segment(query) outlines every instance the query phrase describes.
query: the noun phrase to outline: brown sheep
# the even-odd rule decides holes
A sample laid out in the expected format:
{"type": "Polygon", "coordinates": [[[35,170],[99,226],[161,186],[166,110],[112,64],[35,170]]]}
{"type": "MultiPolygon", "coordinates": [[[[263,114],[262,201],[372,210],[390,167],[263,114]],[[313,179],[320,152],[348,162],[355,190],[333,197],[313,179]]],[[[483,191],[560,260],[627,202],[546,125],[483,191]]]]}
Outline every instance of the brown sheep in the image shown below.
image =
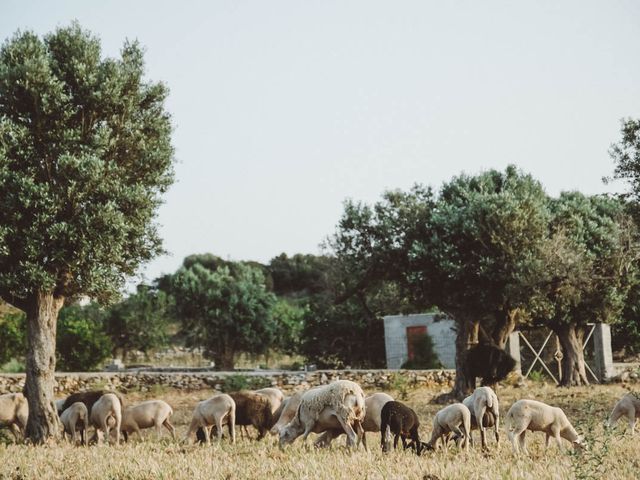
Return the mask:
{"type": "MultiPolygon", "coordinates": [[[[257,439],[261,440],[271,428],[275,422],[272,412],[272,408],[271,401],[266,396],[248,391],[240,391],[229,394],[236,404],[235,417],[235,426],[244,426],[253,425],[259,432],[257,439]]],[[[205,442],[205,435],[202,428],[198,428],[196,435],[199,442],[205,442]]]]}
{"type": "Polygon", "coordinates": [[[94,404],[105,394],[112,393],[116,395],[120,401],[121,406],[121,410],[124,410],[124,401],[123,396],[119,393],[106,390],[96,390],[92,391],[79,392],[69,395],[64,401],[57,411],[59,415],[76,402],[83,402],[87,408],[87,411],[90,412],[94,404]]]}

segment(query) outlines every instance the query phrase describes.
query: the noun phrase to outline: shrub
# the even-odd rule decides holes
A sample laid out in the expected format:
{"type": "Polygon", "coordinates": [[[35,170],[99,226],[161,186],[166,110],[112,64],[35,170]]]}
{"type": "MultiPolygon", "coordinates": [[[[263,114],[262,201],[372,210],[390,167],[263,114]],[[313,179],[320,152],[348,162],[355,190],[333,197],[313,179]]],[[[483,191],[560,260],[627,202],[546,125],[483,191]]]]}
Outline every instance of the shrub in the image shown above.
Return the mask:
{"type": "Polygon", "coordinates": [[[412,341],[413,358],[405,362],[401,367],[404,369],[432,369],[443,368],[434,350],[434,346],[431,337],[427,334],[417,335],[412,341]]]}
{"type": "Polygon", "coordinates": [[[226,393],[239,391],[242,390],[255,390],[272,386],[268,378],[260,376],[247,376],[238,374],[227,376],[222,385],[222,391],[226,393]]]}
{"type": "Polygon", "coordinates": [[[61,309],[58,321],[57,346],[57,370],[66,371],[86,371],[95,370],[111,353],[112,345],[104,330],[102,315],[97,305],[89,305],[85,307],[74,305],[61,309]]]}

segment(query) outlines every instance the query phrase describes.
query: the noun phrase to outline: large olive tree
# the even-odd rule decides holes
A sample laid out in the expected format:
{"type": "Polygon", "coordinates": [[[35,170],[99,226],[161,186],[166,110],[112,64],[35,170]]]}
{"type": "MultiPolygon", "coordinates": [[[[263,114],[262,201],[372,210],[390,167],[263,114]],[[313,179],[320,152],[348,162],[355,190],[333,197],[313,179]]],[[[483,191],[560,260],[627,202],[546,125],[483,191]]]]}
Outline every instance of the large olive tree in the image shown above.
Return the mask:
{"type": "Polygon", "coordinates": [[[126,276],[134,273],[141,262],[149,260],[162,249],[154,220],[161,196],[173,180],[170,118],[163,105],[168,92],[164,85],[144,79],[143,51],[137,43],[125,43],[118,58],[102,58],[100,40],[74,23],[41,38],[32,32],[18,32],[4,43],[0,51],[0,297],[26,313],[28,343],[25,390],[29,403],[28,437],[37,444],[54,434],[55,414],[52,407],[55,363],[56,325],[58,313],[66,298],[83,294],[101,300],[113,297],[122,286],[126,276]]]}

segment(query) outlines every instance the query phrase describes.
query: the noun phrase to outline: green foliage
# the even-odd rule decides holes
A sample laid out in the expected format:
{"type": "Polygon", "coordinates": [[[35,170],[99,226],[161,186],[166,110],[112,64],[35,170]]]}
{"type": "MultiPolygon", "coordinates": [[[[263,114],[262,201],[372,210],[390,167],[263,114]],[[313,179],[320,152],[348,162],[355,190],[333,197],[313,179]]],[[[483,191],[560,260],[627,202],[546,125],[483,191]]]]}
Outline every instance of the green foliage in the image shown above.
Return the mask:
{"type": "Polygon", "coordinates": [[[410,382],[408,378],[404,375],[400,373],[393,373],[390,379],[390,388],[396,391],[400,400],[407,400],[410,389],[410,382]]]}
{"type": "Polygon", "coordinates": [[[74,305],[63,308],[60,312],[58,322],[57,345],[57,359],[56,364],[59,371],[89,371],[94,370],[101,365],[104,360],[109,357],[112,346],[109,338],[104,331],[104,314],[97,305],[91,304],[85,307],[74,305]]]}
{"type": "Polygon", "coordinates": [[[4,364],[0,368],[0,373],[25,373],[25,363],[14,358],[4,364]]]}
{"type": "Polygon", "coordinates": [[[20,313],[7,313],[0,317],[0,365],[3,365],[12,359],[24,357],[26,350],[26,331],[24,319],[24,314],[20,313]]]}
{"type": "Polygon", "coordinates": [[[105,329],[111,340],[114,351],[120,350],[125,358],[126,353],[135,350],[147,352],[151,349],[163,346],[167,343],[168,312],[171,307],[169,298],[166,293],[144,285],[139,285],[135,293],[107,309],[105,329]]]}
{"type": "Polygon", "coordinates": [[[301,352],[310,360],[314,362],[321,368],[343,368],[348,366],[354,368],[383,368],[385,363],[384,330],[381,318],[371,316],[355,298],[336,304],[331,296],[320,296],[313,299],[306,314],[302,336],[301,352]]]}
{"type": "Polygon", "coordinates": [[[528,379],[532,381],[537,383],[541,383],[545,381],[546,375],[542,370],[538,369],[531,371],[528,377],[528,379]]]}
{"type": "Polygon", "coordinates": [[[327,272],[330,260],[326,257],[321,256],[297,254],[289,258],[284,252],[271,260],[267,268],[273,280],[273,289],[276,294],[280,296],[286,295],[291,296],[310,296],[324,292],[327,288],[328,276],[327,272]]]}
{"type": "Polygon", "coordinates": [[[239,374],[235,374],[226,377],[223,382],[221,388],[224,393],[236,392],[242,390],[256,390],[272,386],[270,380],[264,377],[256,376],[248,376],[239,374]]]}
{"type": "Polygon", "coordinates": [[[119,58],[102,58],[99,39],[74,23],[41,38],[32,32],[18,32],[1,47],[0,55],[0,296],[20,308],[40,289],[63,297],[81,294],[104,300],[115,297],[128,275],[134,274],[139,264],[152,258],[161,251],[161,242],[154,222],[161,195],[173,181],[170,118],[163,108],[168,90],[163,84],[146,81],[142,47],[136,42],[125,42],[119,58]]]}
{"type": "Polygon", "coordinates": [[[631,189],[630,196],[634,199],[636,203],[640,200],[640,120],[635,120],[630,118],[622,121],[620,141],[612,146],[610,150],[610,154],[615,163],[614,178],[626,180],[630,185],[631,189]]]}
{"type": "Polygon", "coordinates": [[[232,368],[235,354],[241,352],[262,353],[276,344],[276,336],[279,331],[279,326],[274,320],[271,311],[276,301],[275,295],[267,291],[262,270],[239,263],[235,265],[233,271],[225,265],[213,271],[198,263],[188,267],[183,267],[174,275],[171,288],[175,299],[175,309],[182,322],[182,331],[186,338],[188,345],[204,347],[206,355],[213,357],[218,368],[232,368]]]}
{"type": "Polygon", "coordinates": [[[412,340],[412,344],[413,358],[405,362],[401,367],[404,369],[433,369],[442,368],[442,364],[440,362],[434,349],[434,345],[431,336],[426,334],[416,336],[412,340]]]}
{"type": "Polygon", "coordinates": [[[304,325],[304,319],[309,307],[296,305],[285,299],[278,299],[271,309],[271,314],[276,330],[274,348],[284,353],[290,354],[294,354],[298,352],[300,348],[300,338],[304,325]]]}

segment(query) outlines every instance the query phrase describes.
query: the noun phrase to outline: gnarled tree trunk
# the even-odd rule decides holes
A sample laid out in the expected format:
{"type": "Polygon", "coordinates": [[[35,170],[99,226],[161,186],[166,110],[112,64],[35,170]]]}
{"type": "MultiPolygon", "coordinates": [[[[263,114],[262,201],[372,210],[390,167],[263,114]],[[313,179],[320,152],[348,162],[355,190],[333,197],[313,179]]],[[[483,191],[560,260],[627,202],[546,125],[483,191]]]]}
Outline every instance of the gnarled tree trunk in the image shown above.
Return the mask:
{"type": "Polygon", "coordinates": [[[518,311],[514,309],[506,312],[500,312],[496,319],[496,324],[492,332],[492,340],[498,347],[504,349],[510,334],[514,331],[517,323],[517,317],[518,311]]]}
{"type": "Polygon", "coordinates": [[[584,330],[574,324],[564,324],[558,326],[553,329],[558,336],[563,352],[563,356],[561,365],[562,373],[561,386],[577,386],[590,384],[587,378],[583,350],[583,346],[584,330]]]}
{"type": "Polygon", "coordinates": [[[26,436],[35,444],[42,444],[49,438],[58,434],[58,418],[53,406],[54,375],[55,371],[56,327],[58,314],[64,302],[64,297],[56,296],[51,292],[39,291],[29,298],[26,305],[27,333],[26,378],[24,391],[28,401],[29,413],[26,431],[26,436]]]}
{"type": "Polygon", "coordinates": [[[453,391],[452,389],[451,396],[460,400],[467,396],[475,388],[476,378],[468,378],[465,368],[464,362],[467,350],[478,342],[479,321],[457,320],[456,348],[456,376],[453,391]]]}
{"type": "Polygon", "coordinates": [[[224,345],[216,354],[214,359],[215,363],[215,368],[222,371],[234,371],[234,357],[235,357],[233,349],[227,345],[224,345]]]}

